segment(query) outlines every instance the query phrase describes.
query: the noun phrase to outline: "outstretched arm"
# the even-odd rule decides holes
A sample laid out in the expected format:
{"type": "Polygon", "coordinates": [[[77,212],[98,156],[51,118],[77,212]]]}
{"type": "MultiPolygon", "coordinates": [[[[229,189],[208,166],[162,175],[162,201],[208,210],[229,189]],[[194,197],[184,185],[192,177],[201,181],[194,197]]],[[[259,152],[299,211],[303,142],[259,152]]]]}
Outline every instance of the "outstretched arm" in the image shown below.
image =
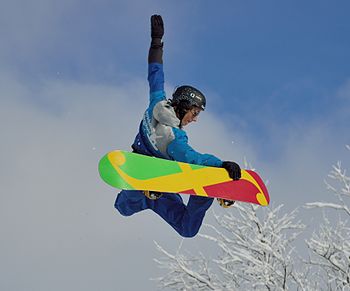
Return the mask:
{"type": "Polygon", "coordinates": [[[226,169],[230,177],[234,180],[239,180],[241,177],[241,171],[240,167],[237,163],[229,161],[222,161],[214,155],[208,154],[202,154],[194,150],[188,143],[188,139],[186,134],[183,130],[177,129],[173,129],[174,134],[175,138],[168,146],[167,151],[170,157],[174,160],[187,163],[218,167],[222,167],[226,169]]]}
{"type": "Polygon", "coordinates": [[[213,155],[209,154],[202,154],[194,150],[188,143],[188,138],[186,134],[183,130],[173,128],[173,132],[175,136],[174,140],[168,145],[167,152],[170,157],[176,161],[188,163],[208,166],[221,167],[223,162],[218,158],[213,155]]]}

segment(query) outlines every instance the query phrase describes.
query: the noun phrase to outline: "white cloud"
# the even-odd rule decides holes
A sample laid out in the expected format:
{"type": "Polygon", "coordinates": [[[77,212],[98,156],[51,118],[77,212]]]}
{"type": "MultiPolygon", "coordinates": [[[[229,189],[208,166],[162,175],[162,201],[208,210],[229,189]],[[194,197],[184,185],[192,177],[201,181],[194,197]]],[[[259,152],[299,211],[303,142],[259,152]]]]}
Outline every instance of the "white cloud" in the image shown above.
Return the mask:
{"type": "Polygon", "coordinates": [[[124,219],[114,211],[113,206],[116,191],[103,184],[97,174],[97,164],[100,157],[109,150],[116,148],[128,148],[136,131],[143,108],[136,104],[147,102],[140,97],[148,93],[144,82],[136,81],[122,88],[89,84],[83,84],[55,81],[43,82],[42,87],[33,90],[20,82],[15,78],[1,74],[1,105],[0,114],[2,135],[0,149],[1,171],[1,226],[2,232],[0,269],[5,279],[0,284],[2,290],[44,289],[57,290],[63,289],[110,290],[117,280],[119,286],[128,286],[134,275],[127,268],[128,264],[137,264],[140,280],[151,289],[152,284],[147,281],[152,275],[152,269],[143,270],[143,261],[150,262],[155,255],[152,251],[152,236],[160,235],[162,231],[174,235],[168,227],[148,212],[130,219],[124,219]],[[33,104],[30,100],[42,97],[55,104],[54,108],[47,107],[40,102],[33,104]],[[150,250],[147,254],[139,247],[140,243],[150,250]],[[148,232],[151,225],[157,229],[155,233],[148,232]],[[144,224],[146,215],[148,217],[151,224],[144,224]],[[15,279],[10,274],[17,274],[15,279]],[[33,97],[33,91],[38,95],[33,97]]]}

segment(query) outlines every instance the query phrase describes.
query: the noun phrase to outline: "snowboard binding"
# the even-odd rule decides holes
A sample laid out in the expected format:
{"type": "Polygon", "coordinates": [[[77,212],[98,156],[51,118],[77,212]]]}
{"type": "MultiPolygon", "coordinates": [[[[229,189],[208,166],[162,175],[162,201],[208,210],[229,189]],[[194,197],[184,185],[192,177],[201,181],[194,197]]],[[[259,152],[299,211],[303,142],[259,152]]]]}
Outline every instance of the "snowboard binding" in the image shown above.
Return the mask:
{"type": "Polygon", "coordinates": [[[217,198],[217,200],[220,206],[224,208],[228,208],[232,206],[235,202],[234,200],[228,200],[221,198],[217,198]]]}
{"type": "Polygon", "coordinates": [[[145,196],[151,200],[156,200],[160,198],[160,196],[161,198],[163,194],[160,192],[151,191],[147,190],[144,190],[143,192],[145,196]]]}

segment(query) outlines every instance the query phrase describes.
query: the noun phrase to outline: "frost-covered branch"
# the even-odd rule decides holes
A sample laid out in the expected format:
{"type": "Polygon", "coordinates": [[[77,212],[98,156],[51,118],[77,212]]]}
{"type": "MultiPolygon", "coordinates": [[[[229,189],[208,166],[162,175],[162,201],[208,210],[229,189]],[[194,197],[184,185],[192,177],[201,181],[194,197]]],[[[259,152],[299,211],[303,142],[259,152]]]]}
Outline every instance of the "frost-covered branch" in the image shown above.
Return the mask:
{"type": "Polygon", "coordinates": [[[214,226],[210,228],[215,230],[215,236],[211,235],[201,235],[205,238],[216,241],[222,252],[221,258],[215,261],[223,269],[223,274],[227,273],[229,274],[234,273],[240,280],[240,286],[246,285],[252,288],[281,289],[286,289],[292,278],[294,250],[290,244],[305,227],[299,221],[295,222],[296,216],[296,211],[288,214],[280,215],[282,205],[274,209],[272,207],[263,210],[259,218],[256,206],[244,204],[238,204],[235,210],[236,216],[231,212],[223,217],[215,216],[219,226],[226,230],[226,233],[216,231],[214,226]]]}
{"type": "Polygon", "coordinates": [[[313,203],[307,203],[305,207],[305,208],[309,209],[314,208],[325,208],[337,210],[341,210],[345,211],[350,217],[350,210],[348,206],[346,205],[342,205],[333,203],[315,202],[313,203]]]}
{"type": "Polygon", "coordinates": [[[173,255],[168,252],[163,248],[155,241],[157,248],[165,257],[159,260],[155,259],[156,262],[163,268],[172,270],[164,277],[156,279],[161,283],[160,286],[162,289],[167,288],[177,289],[194,290],[218,290],[218,286],[217,286],[210,281],[210,277],[211,277],[206,259],[202,256],[198,258],[189,258],[182,255],[179,252],[181,248],[181,244],[177,253],[173,255]],[[194,265],[200,266],[199,270],[195,270],[194,265]]]}
{"type": "MultiPolygon", "coordinates": [[[[350,196],[350,179],[345,168],[344,170],[340,161],[332,169],[328,177],[333,181],[334,185],[327,181],[326,182],[327,189],[331,191],[337,199],[339,203],[319,202],[310,203],[306,204],[306,209],[315,208],[329,209],[328,215],[332,214],[331,210],[337,210],[337,214],[329,218],[324,214],[323,221],[318,232],[314,232],[311,238],[306,241],[308,247],[310,251],[310,258],[308,264],[314,268],[316,273],[320,274],[324,278],[329,289],[339,290],[350,289],[350,229],[348,225],[348,221],[350,217],[350,210],[349,206],[350,196]]],[[[349,145],[346,149],[350,150],[349,145]]]]}
{"type": "Polygon", "coordinates": [[[282,211],[282,205],[275,208],[271,207],[263,209],[253,205],[237,203],[233,209],[222,216],[215,215],[216,225],[206,225],[208,233],[199,235],[215,244],[219,251],[217,258],[209,260],[203,256],[187,257],[179,253],[170,254],[157,244],[158,249],[166,257],[156,262],[169,271],[165,277],[159,279],[162,288],[168,288],[186,290],[234,290],[238,289],[279,290],[287,290],[293,286],[297,286],[306,291],[304,273],[295,271],[294,265],[297,256],[291,242],[306,228],[301,222],[296,220],[297,210],[287,214],[282,211]]]}

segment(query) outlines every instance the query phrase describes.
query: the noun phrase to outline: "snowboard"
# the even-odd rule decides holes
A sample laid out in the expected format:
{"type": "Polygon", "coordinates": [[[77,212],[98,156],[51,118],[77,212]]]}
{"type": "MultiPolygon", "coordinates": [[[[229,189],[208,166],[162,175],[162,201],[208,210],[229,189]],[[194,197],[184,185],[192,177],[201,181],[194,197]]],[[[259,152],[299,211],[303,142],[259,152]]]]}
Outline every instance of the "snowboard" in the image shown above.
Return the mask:
{"type": "Polygon", "coordinates": [[[255,171],[249,170],[241,170],[241,179],[236,181],[232,180],[224,168],[212,167],[185,163],[158,158],[120,150],[116,150],[108,153],[100,160],[98,168],[102,180],[111,186],[119,189],[130,190],[147,190],[160,192],[188,194],[216,198],[221,198],[257,204],[265,206],[268,205],[270,200],[267,188],[261,178],[255,171]]]}

